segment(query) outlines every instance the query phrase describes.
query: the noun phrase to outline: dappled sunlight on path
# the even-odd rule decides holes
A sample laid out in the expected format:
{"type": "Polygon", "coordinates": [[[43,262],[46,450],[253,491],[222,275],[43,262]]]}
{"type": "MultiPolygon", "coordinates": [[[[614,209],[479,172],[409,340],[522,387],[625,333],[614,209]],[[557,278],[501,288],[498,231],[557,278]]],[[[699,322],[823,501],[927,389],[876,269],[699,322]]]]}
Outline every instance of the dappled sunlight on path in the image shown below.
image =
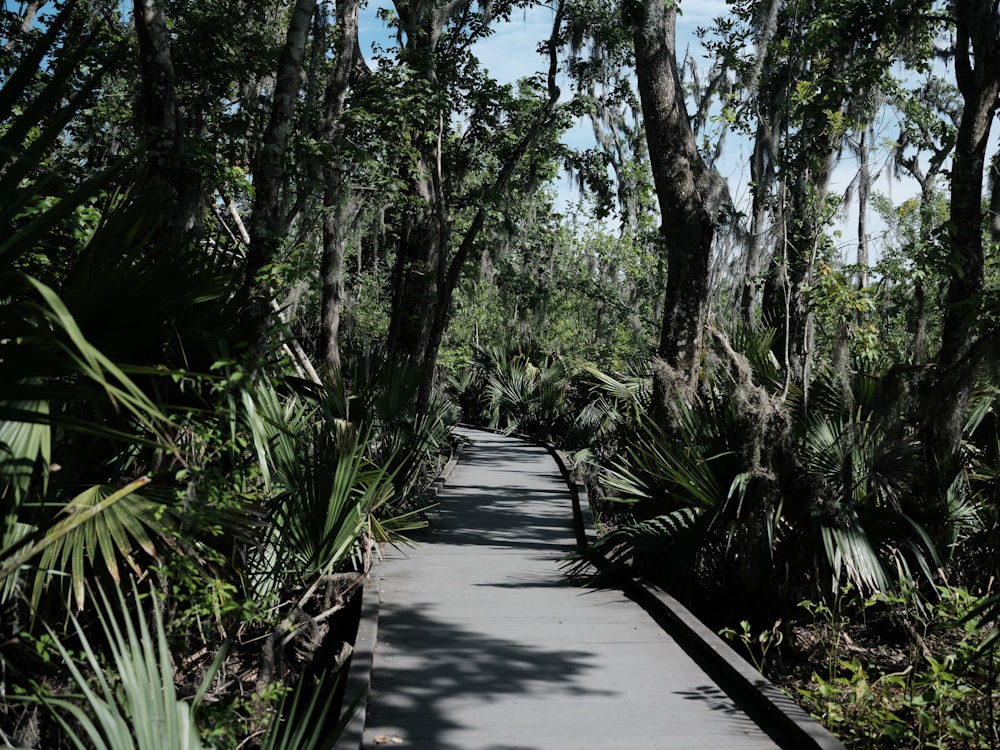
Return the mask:
{"type": "Polygon", "coordinates": [[[473,431],[472,440],[440,497],[440,507],[431,513],[431,529],[417,537],[415,547],[389,548],[378,573],[382,601],[365,747],[391,746],[445,750],[517,750],[647,748],[774,748],[774,744],[641,609],[618,591],[582,588],[562,574],[563,559],[574,549],[570,497],[548,452],[517,440],[473,431]]]}

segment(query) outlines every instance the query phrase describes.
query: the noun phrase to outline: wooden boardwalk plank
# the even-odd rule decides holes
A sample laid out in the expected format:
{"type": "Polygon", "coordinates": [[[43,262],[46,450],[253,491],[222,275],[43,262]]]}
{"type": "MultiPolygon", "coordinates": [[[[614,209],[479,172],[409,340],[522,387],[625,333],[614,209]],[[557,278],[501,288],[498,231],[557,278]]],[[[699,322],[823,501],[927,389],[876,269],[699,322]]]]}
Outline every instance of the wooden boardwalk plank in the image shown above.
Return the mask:
{"type": "Polygon", "coordinates": [[[534,750],[644,748],[772,748],[777,747],[644,611],[618,591],[580,588],[562,574],[563,558],[574,549],[569,495],[550,456],[544,450],[510,438],[477,432],[440,496],[441,508],[432,514],[433,532],[422,536],[417,547],[391,550],[379,567],[381,609],[364,745],[444,750],[534,750]]]}

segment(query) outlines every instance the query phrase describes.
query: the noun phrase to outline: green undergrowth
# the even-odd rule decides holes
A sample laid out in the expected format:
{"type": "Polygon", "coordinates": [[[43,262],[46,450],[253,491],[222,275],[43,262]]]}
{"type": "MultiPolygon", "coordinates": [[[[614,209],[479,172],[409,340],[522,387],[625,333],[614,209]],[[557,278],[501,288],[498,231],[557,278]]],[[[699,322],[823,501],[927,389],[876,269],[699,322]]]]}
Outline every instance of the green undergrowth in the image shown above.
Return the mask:
{"type": "Polygon", "coordinates": [[[989,625],[969,616],[981,599],[961,588],[941,586],[928,597],[911,590],[861,597],[848,585],[827,601],[801,601],[796,618],[757,630],[744,620],[739,630],[727,629],[722,632],[738,650],[851,749],[930,748],[961,750],[996,748],[1000,739],[997,717],[1000,701],[997,691],[998,664],[996,644],[988,641],[989,625]]]}

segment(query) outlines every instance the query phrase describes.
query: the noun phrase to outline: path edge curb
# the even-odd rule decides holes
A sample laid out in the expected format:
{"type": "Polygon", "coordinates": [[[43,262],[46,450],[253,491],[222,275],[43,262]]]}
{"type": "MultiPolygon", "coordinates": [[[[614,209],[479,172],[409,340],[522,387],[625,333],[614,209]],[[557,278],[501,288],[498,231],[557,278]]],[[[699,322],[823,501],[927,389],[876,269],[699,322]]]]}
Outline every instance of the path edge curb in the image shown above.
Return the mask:
{"type": "MultiPolygon", "coordinates": [[[[344,710],[350,710],[353,706],[353,712],[333,746],[333,750],[362,750],[369,706],[381,602],[379,580],[377,573],[381,557],[376,555],[371,568],[364,581],[360,594],[362,598],[360,620],[347,675],[344,710]]],[[[430,486],[430,493],[434,498],[439,495],[458,462],[466,441],[460,437],[448,460],[430,486]]]]}
{"type": "MultiPolygon", "coordinates": [[[[750,704],[758,722],[774,730],[774,740],[789,750],[845,750],[845,745],[769,680],[743,659],[723,640],[666,591],[640,577],[619,573],[614,574],[622,589],[678,640],[682,647],[716,680],[750,704]]],[[[583,552],[590,549],[590,504],[586,486],[576,480],[570,460],[550,442],[540,442],[555,460],[570,491],[577,542],[583,552]],[[587,498],[585,508],[580,497],[587,498]]],[[[590,551],[590,562],[605,572],[612,570],[609,560],[590,551]]]]}
{"type": "Polygon", "coordinates": [[[353,710],[346,724],[333,746],[333,750],[359,750],[362,745],[371,688],[371,679],[378,628],[378,619],[380,604],[379,590],[374,577],[370,572],[364,582],[360,592],[362,598],[360,619],[347,674],[347,681],[344,693],[344,710],[349,711],[353,710]]]}

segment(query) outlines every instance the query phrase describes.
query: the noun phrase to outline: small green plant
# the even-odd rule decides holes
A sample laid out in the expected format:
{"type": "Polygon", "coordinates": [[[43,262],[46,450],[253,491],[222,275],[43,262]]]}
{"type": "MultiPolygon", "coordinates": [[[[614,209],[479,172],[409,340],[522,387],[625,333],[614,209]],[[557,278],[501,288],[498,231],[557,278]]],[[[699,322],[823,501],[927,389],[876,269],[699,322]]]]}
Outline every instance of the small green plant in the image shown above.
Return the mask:
{"type": "Polygon", "coordinates": [[[754,637],[749,621],[743,619],[740,623],[741,630],[737,632],[734,628],[725,628],[720,631],[720,635],[731,641],[738,640],[743,643],[748,655],[758,672],[764,673],[767,663],[768,654],[771,649],[781,645],[784,639],[781,629],[781,620],[779,619],[769,628],[762,630],[754,637]]]}
{"type": "Polygon", "coordinates": [[[901,715],[901,705],[896,696],[898,684],[895,679],[903,675],[892,675],[872,680],[868,671],[857,658],[840,660],[837,664],[838,672],[829,681],[814,672],[812,677],[813,687],[799,689],[799,694],[805,699],[808,709],[849,747],[878,747],[902,739],[908,725],[901,715]]]}
{"type": "MultiPolygon", "coordinates": [[[[825,645],[826,653],[827,680],[832,681],[836,675],[841,659],[843,635],[849,624],[846,608],[847,603],[855,598],[853,585],[849,582],[837,588],[830,602],[805,600],[797,605],[808,612],[812,617],[814,626],[826,631],[822,641],[825,645]]],[[[863,607],[868,607],[875,603],[876,598],[864,601],[863,607]]]]}
{"type": "Polygon", "coordinates": [[[826,632],[822,640],[829,644],[823,657],[825,669],[814,669],[808,685],[797,688],[803,704],[850,748],[918,747],[923,748],[994,748],[999,738],[994,716],[997,702],[994,692],[996,681],[993,654],[983,654],[980,645],[982,634],[968,622],[966,614],[976,601],[965,590],[939,586],[935,600],[921,600],[913,590],[873,596],[848,608],[842,599],[830,605],[804,601],[800,605],[814,616],[814,626],[826,632]],[[888,615],[888,620],[909,636],[904,668],[888,672],[874,657],[875,652],[853,645],[854,655],[844,656],[849,644],[845,634],[851,622],[850,612],[866,618],[875,611],[888,615]]]}

